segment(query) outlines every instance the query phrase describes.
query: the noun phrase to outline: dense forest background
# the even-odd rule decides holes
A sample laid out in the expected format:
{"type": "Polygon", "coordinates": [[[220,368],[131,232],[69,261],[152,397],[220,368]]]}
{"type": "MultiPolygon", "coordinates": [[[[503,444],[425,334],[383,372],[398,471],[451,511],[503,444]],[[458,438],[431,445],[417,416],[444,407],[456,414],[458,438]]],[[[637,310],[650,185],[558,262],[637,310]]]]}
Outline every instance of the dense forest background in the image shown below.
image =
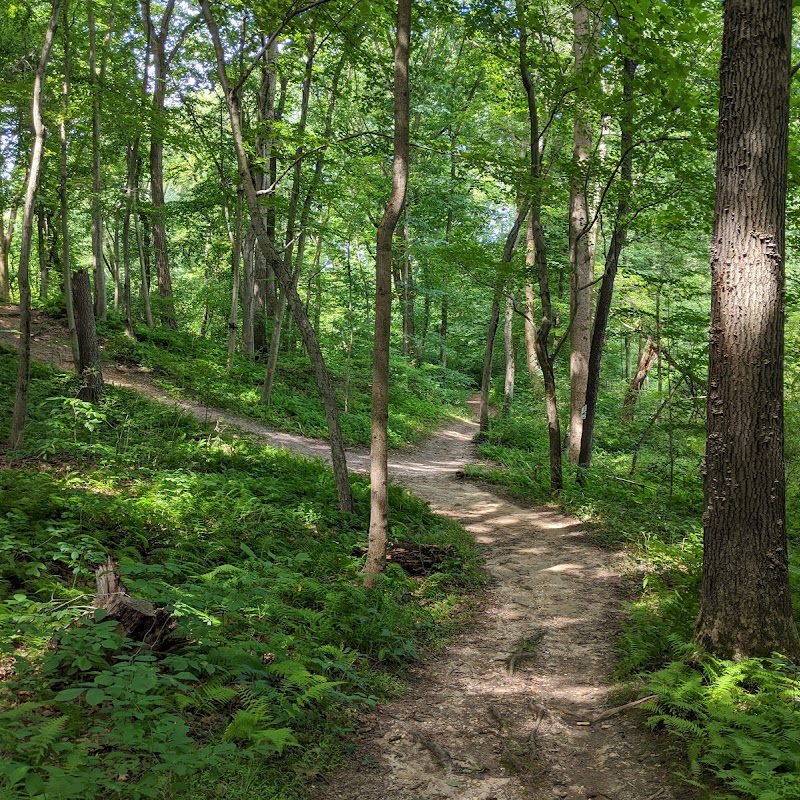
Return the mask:
{"type": "MultiPolygon", "coordinates": [[[[272,764],[250,796],[296,797],[309,777],[338,759],[336,741],[353,720],[333,707],[363,707],[395,689],[394,669],[416,658],[418,646],[437,640],[481,581],[472,543],[406,493],[392,488],[389,536],[449,548],[453,559],[415,593],[397,567],[372,591],[358,585],[370,489],[360,478],[336,481],[325,469],[218,435],[101,382],[98,338],[106,361],[143,369],[175,394],[307,436],[327,438],[335,412],[344,446],[369,445],[376,285],[376,237],[393,178],[395,4],[354,0],[237,2],[9,1],[0,16],[0,303],[24,305],[28,285],[35,312],[63,322],[82,378],[75,384],[35,364],[27,405],[11,424],[17,352],[0,353],[12,448],[3,457],[0,532],[4,668],[17,699],[0,716],[3,789],[13,797],[92,796],[88,785],[134,797],[214,796],[209,775],[230,774],[229,756],[255,781],[254,752],[272,764]],[[94,625],[71,626],[84,607],[94,568],[111,553],[121,561],[129,590],[182,610],[185,638],[205,642],[194,654],[144,655],[100,615],[94,625]],[[41,131],[30,114],[35,85],[41,90],[41,131]],[[334,411],[326,404],[321,374],[330,375],[334,411]],[[128,706],[120,687],[133,684],[139,699],[128,706]],[[253,531],[267,516],[274,532],[253,531]]],[[[479,391],[482,464],[466,470],[529,502],[558,502],[595,526],[598,541],[631,549],[648,573],[620,644],[619,677],[642,694],[653,693],[650,721],[686,742],[689,781],[717,780],[746,797],[796,797],[800,787],[800,728],[795,711],[796,669],[779,656],[736,661],[699,652],[691,642],[700,586],[707,367],[722,11],[718,2],[635,0],[591,4],[434,1],[414,4],[411,30],[408,188],[392,243],[388,442],[394,448],[411,446],[479,391]]],[[[798,316],[799,89],[791,88],[786,251],[786,476],[789,543],[800,537],[798,316]]]]}

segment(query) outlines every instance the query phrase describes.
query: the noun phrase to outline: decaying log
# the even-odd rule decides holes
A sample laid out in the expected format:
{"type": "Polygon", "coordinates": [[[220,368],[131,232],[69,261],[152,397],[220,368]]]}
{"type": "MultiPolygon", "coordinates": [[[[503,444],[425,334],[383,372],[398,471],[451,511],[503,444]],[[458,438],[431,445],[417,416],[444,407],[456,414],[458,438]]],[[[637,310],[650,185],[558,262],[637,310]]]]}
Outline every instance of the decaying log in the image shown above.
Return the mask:
{"type": "Polygon", "coordinates": [[[176,623],[166,609],[156,607],[148,601],[130,596],[121,580],[117,563],[110,555],[105,563],[96,569],[96,591],[95,608],[105,610],[108,616],[119,623],[116,629],[118,634],[142,643],[155,650],[163,650],[167,639],[176,627],[176,623]]]}

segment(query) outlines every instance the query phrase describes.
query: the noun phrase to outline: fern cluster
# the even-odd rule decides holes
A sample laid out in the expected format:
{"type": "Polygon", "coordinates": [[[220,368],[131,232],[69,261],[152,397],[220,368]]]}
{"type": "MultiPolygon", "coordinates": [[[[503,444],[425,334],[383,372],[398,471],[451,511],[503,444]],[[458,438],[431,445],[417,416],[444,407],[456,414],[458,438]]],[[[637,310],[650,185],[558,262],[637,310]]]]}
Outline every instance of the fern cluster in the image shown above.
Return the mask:
{"type": "Polygon", "coordinates": [[[693,776],[698,780],[704,773],[713,775],[737,794],[722,797],[742,796],[762,800],[793,800],[800,796],[800,677],[796,667],[780,658],[725,661],[703,655],[687,663],[677,661],[652,675],[648,689],[659,697],[649,705],[651,726],[663,728],[685,741],[693,776]]]}

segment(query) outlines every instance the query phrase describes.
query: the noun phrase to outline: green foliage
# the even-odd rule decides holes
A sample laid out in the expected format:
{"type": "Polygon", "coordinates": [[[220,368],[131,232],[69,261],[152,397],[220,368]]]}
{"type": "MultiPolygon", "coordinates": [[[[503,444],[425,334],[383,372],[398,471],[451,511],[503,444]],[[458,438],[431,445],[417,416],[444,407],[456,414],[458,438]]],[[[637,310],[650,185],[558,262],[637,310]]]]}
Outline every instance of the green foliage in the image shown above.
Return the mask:
{"type": "Polygon", "coordinates": [[[646,691],[657,694],[658,698],[647,705],[650,712],[649,723],[652,727],[663,728],[683,741],[688,754],[692,777],[695,783],[705,774],[713,775],[736,794],[715,794],[715,798],[751,797],[760,800],[788,800],[800,795],[800,716],[797,705],[800,694],[800,678],[797,667],[780,658],[747,660],[734,662],[717,660],[705,654],[692,654],[690,662],[677,661],[650,676],[646,691]]]}
{"type": "MultiPolygon", "coordinates": [[[[286,430],[320,438],[328,436],[324,412],[306,357],[297,351],[282,353],[270,406],[260,403],[260,387],[264,377],[264,365],[238,355],[231,375],[226,372],[226,350],[211,341],[183,333],[143,328],[137,331],[140,340],[134,342],[119,332],[110,334],[106,350],[115,360],[148,368],[170,389],[182,391],[208,405],[230,410],[286,430]]],[[[434,428],[450,414],[462,411],[465,397],[472,384],[469,378],[451,370],[445,376],[446,389],[441,384],[441,370],[429,364],[418,369],[402,358],[394,358],[391,365],[389,443],[394,447],[412,444],[434,428]]],[[[348,365],[335,355],[328,362],[334,384],[338,389],[340,409],[346,408],[341,420],[345,443],[349,445],[368,445],[370,440],[370,352],[359,349],[356,359],[348,365]]]]}
{"type": "MultiPolygon", "coordinates": [[[[356,513],[339,513],[332,474],[321,463],[217,435],[188,418],[112,387],[97,408],[73,400],[74,385],[37,366],[32,384],[29,450],[0,468],[0,664],[7,675],[0,699],[0,795],[12,798],[170,797],[296,797],[305,779],[335,762],[356,711],[394,689],[393,673],[419,658],[420,648],[439,641],[459,611],[461,597],[481,583],[477,554],[466,534],[403,490],[392,488],[392,527],[402,538],[454,548],[455,555],[436,574],[414,582],[395,566],[373,591],[362,588],[359,577],[368,519],[369,490],[365,480],[353,478],[356,513]],[[123,580],[131,594],[169,609],[177,623],[173,648],[158,654],[120,635],[115,622],[92,610],[94,569],[110,552],[119,559],[123,580]]],[[[0,380],[8,406],[16,370],[13,356],[0,351],[0,380]]]]}

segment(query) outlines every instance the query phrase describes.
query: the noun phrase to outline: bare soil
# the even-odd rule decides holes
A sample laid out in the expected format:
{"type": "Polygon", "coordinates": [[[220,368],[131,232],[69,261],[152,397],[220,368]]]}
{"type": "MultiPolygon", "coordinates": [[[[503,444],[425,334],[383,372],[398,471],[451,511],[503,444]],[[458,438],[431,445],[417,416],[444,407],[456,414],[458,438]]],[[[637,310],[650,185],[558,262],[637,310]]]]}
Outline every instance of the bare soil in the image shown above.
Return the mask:
{"type": "MultiPolygon", "coordinates": [[[[427,659],[412,672],[405,696],[365,716],[356,752],[345,766],[317,784],[314,795],[322,800],[552,800],[685,800],[695,793],[676,782],[664,741],[642,728],[643,713],[637,707],[599,718],[613,703],[614,645],[622,618],[624,554],[597,548],[578,521],[550,507],[533,508],[510,502],[487,488],[463,479],[463,466],[476,460],[472,441],[478,426],[471,420],[454,420],[412,451],[390,455],[391,478],[430,503],[433,510],[457,521],[474,535],[484,554],[490,587],[474,620],[445,650],[427,659]]],[[[141,369],[104,365],[105,380],[173,405],[210,424],[313,457],[328,457],[326,443],[276,431],[234,414],[168,395],[141,369]]],[[[34,316],[33,357],[71,369],[64,329],[45,316],[34,316]]],[[[0,342],[16,342],[17,307],[0,306],[0,342]]],[[[367,472],[369,454],[362,450],[348,451],[350,468],[367,472]]]]}

